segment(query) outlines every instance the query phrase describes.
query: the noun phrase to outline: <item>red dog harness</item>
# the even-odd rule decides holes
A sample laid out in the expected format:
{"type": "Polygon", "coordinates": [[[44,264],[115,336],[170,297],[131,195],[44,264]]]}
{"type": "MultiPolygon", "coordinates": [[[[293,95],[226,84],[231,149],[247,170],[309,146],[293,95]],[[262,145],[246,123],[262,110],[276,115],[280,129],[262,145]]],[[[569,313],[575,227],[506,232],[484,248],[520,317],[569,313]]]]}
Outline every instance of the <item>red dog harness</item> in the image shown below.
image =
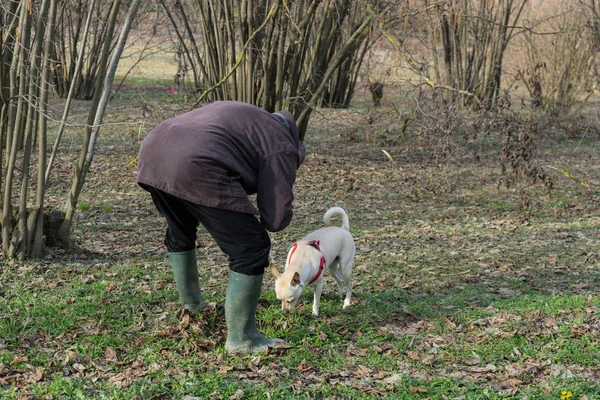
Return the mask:
{"type": "MultiPolygon", "coordinates": [[[[324,268],[326,262],[325,257],[324,257],[321,252],[321,256],[319,269],[317,273],[307,285],[307,286],[311,284],[317,280],[321,275],[324,268]]],[[[319,251],[320,253],[320,241],[318,240],[312,240],[307,243],[308,245],[313,247],[319,251]]],[[[290,262],[292,257],[298,246],[298,243],[295,243],[292,249],[288,258],[287,262],[288,266],[290,262]]]]}

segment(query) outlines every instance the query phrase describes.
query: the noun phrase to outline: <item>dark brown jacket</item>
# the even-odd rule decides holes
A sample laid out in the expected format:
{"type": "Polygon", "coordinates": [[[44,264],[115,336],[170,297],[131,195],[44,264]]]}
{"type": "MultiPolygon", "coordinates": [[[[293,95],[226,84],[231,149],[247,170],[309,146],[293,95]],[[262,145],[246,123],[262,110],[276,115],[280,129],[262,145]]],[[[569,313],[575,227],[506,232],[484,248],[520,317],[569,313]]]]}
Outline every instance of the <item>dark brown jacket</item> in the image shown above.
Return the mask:
{"type": "Polygon", "coordinates": [[[274,115],[257,107],[242,102],[224,101],[213,103],[163,122],[153,129],[143,141],[139,152],[138,169],[138,182],[141,186],[148,185],[175,196],[203,206],[260,215],[263,226],[268,230],[274,232],[284,229],[290,223],[293,213],[292,205],[293,197],[292,188],[299,165],[299,143],[297,127],[290,113],[285,111],[277,113],[284,116],[288,123],[289,129],[274,115]],[[259,212],[247,196],[256,193],[259,212]]]}

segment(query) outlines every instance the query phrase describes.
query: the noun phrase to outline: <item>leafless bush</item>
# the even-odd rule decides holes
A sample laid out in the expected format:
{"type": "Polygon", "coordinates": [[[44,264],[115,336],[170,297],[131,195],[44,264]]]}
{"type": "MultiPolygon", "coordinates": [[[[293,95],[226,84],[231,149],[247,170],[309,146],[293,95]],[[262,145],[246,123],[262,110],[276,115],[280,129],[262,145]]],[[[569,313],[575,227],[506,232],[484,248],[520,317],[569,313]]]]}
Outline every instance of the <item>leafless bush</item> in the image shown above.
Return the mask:
{"type": "Polygon", "coordinates": [[[499,149],[499,154],[496,155],[502,174],[499,184],[509,187],[520,185],[530,185],[543,184],[548,192],[552,191],[554,185],[551,176],[539,165],[538,158],[540,147],[540,135],[538,118],[525,118],[523,114],[509,110],[509,104],[505,103],[506,107],[489,111],[483,111],[478,113],[460,114],[456,106],[450,106],[438,113],[432,118],[427,118],[427,122],[417,133],[426,140],[425,147],[432,150],[427,160],[427,164],[439,165],[452,159],[459,160],[466,157],[470,157],[477,161],[480,157],[478,151],[482,147],[473,145],[480,141],[480,136],[487,136],[486,141],[491,141],[501,145],[493,147],[499,149]],[[470,118],[473,122],[469,123],[470,118]]]}
{"type": "Polygon", "coordinates": [[[476,110],[482,108],[489,109],[495,105],[500,95],[504,57],[508,44],[519,31],[518,24],[524,8],[529,0],[503,0],[488,2],[468,0],[446,0],[429,4],[419,13],[423,28],[427,32],[423,40],[429,51],[430,79],[434,79],[429,84],[435,87],[443,88],[441,95],[447,104],[458,102],[462,105],[476,110]]]}
{"type": "Polygon", "coordinates": [[[293,2],[211,0],[206,2],[185,2],[178,0],[159,0],[161,8],[171,22],[180,52],[180,74],[194,82],[194,87],[201,93],[193,106],[199,106],[202,102],[227,99],[248,102],[273,112],[287,107],[295,115],[302,139],[312,110],[318,106],[347,107],[352,97],[363,58],[378,32],[373,26],[387,23],[383,18],[386,10],[394,7],[384,2],[365,0],[357,1],[339,0],[323,2],[317,0],[293,2]]]}
{"type": "MultiPolygon", "coordinates": [[[[525,200],[529,187],[542,185],[549,194],[555,186],[551,176],[540,164],[542,134],[546,132],[550,123],[545,115],[531,115],[527,110],[515,111],[512,106],[510,94],[505,93],[497,99],[497,107],[491,110],[465,111],[457,103],[439,108],[428,107],[424,105],[435,104],[431,100],[412,112],[406,109],[383,110],[379,109],[369,109],[363,115],[363,125],[354,132],[346,136],[347,141],[368,143],[385,148],[395,147],[393,154],[404,157],[404,161],[420,163],[425,167],[430,167],[432,177],[426,187],[435,192],[448,192],[454,190],[461,183],[447,179],[448,166],[459,166],[465,163],[475,165],[480,162],[487,166],[498,166],[500,175],[497,185],[520,190],[525,200]]],[[[526,208],[533,205],[531,197],[528,202],[524,200],[522,206],[526,208]]]]}
{"type": "Polygon", "coordinates": [[[421,148],[428,149],[428,153],[424,164],[438,166],[445,163],[451,158],[456,155],[458,148],[456,144],[457,130],[460,120],[457,105],[452,105],[441,109],[441,110],[430,115],[423,116],[420,127],[417,131],[418,142],[421,148]]]}
{"type": "Polygon", "coordinates": [[[539,151],[539,147],[540,133],[538,129],[539,123],[535,118],[524,122],[520,114],[507,112],[494,117],[501,116],[494,122],[497,126],[502,145],[499,161],[503,176],[498,185],[513,186],[517,184],[527,183],[532,184],[542,183],[549,193],[553,188],[554,184],[549,174],[537,162],[536,157],[539,151]]]}
{"type": "Polygon", "coordinates": [[[596,34],[595,25],[590,18],[590,10],[588,6],[583,2],[551,2],[542,7],[536,7],[535,3],[526,12],[529,23],[536,28],[525,31],[517,43],[525,50],[523,67],[519,68],[516,74],[516,79],[524,83],[531,97],[531,108],[547,111],[554,115],[564,115],[579,110],[598,90],[599,81],[600,43],[596,34]]]}

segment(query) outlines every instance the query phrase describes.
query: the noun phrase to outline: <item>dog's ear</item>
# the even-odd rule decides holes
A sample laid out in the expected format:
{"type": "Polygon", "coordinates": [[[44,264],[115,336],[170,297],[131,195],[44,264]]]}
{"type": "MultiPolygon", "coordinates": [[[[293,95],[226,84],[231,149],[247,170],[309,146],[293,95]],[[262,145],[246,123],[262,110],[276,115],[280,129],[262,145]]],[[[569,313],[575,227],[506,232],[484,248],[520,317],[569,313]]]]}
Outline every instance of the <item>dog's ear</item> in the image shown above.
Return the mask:
{"type": "Polygon", "coordinates": [[[292,283],[291,281],[292,286],[296,286],[300,285],[300,277],[298,272],[295,272],[294,277],[293,275],[292,283]]]}
{"type": "Polygon", "coordinates": [[[277,279],[279,279],[281,275],[273,263],[271,261],[270,266],[270,271],[273,276],[277,279]]]}

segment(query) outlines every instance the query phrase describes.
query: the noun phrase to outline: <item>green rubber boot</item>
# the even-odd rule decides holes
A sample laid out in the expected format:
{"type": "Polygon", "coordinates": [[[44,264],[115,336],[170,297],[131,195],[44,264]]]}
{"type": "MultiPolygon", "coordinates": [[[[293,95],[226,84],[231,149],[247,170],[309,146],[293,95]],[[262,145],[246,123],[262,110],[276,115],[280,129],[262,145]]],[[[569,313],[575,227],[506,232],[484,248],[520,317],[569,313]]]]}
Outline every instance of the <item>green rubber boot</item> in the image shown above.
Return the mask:
{"type": "Polygon", "coordinates": [[[199,312],[208,306],[208,305],[201,296],[195,250],[184,252],[175,252],[168,253],[174,275],[179,297],[183,308],[195,313],[199,312]]]}
{"type": "Polygon", "coordinates": [[[263,275],[257,276],[249,276],[230,271],[229,279],[226,293],[225,306],[225,314],[228,330],[227,335],[227,339],[225,347],[227,352],[231,354],[245,354],[266,351],[268,347],[273,346],[278,342],[284,342],[280,339],[269,339],[259,332],[256,326],[256,321],[255,317],[261,290],[263,275]]]}

